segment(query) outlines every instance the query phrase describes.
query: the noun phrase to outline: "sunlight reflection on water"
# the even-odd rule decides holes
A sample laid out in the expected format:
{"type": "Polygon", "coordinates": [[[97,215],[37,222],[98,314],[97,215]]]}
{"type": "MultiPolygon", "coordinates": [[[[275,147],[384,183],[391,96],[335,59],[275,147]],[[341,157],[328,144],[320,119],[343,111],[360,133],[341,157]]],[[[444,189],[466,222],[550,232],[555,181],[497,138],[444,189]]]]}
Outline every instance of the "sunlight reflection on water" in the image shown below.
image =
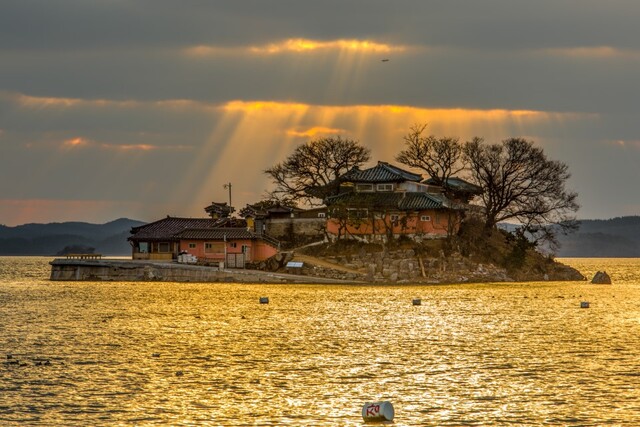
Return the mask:
{"type": "Polygon", "coordinates": [[[1,425],[266,425],[363,425],[360,410],[365,401],[390,400],[396,409],[395,425],[640,425],[640,358],[640,260],[565,260],[590,277],[599,269],[607,270],[615,283],[611,286],[575,282],[430,286],[357,286],[49,282],[48,258],[0,258],[0,341],[2,350],[0,416],[1,425]],[[269,305],[259,304],[259,296],[270,296],[269,305]],[[580,301],[590,301],[591,309],[580,309],[580,301]],[[412,298],[422,298],[422,306],[412,306],[412,298]]]}

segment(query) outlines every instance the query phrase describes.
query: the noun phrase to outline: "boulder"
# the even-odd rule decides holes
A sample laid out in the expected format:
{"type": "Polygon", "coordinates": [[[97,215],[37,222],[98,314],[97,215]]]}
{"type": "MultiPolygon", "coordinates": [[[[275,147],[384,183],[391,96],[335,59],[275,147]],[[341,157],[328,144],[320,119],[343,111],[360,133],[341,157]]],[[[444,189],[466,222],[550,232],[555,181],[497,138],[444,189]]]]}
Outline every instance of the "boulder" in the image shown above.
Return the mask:
{"type": "Polygon", "coordinates": [[[598,271],[594,276],[591,282],[593,284],[612,284],[610,276],[605,272],[607,271],[598,271]]]}

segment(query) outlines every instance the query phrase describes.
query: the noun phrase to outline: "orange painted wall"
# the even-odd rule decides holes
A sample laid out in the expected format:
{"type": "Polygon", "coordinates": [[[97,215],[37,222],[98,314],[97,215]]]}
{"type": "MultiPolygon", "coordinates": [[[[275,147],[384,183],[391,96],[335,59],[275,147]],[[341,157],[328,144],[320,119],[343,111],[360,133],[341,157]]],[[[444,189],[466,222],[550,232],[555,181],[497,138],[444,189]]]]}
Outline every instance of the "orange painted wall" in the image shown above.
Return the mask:
{"type": "MultiPolygon", "coordinates": [[[[392,226],[393,234],[397,235],[406,234],[422,234],[439,235],[443,236],[447,235],[449,219],[447,212],[431,210],[417,213],[411,213],[406,216],[406,220],[403,220],[405,213],[399,213],[400,219],[392,226]],[[420,218],[425,215],[430,217],[430,221],[421,221],[420,218]]],[[[373,226],[375,224],[375,235],[384,235],[389,227],[384,224],[390,224],[390,216],[388,213],[384,219],[376,219],[372,221],[363,219],[359,224],[346,226],[348,233],[355,235],[369,235],[373,234],[373,226]]],[[[330,218],[327,222],[327,232],[337,236],[339,228],[339,221],[330,218]]]]}
{"type": "MultiPolygon", "coordinates": [[[[235,240],[226,242],[226,254],[237,254],[242,253],[242,246],[245,245],[249,248],[247,253],[250,261],[261,261],[270,257],[277,253],[277,249],[260,240],[235,240]],[[236,243],[236,247],[232,247],[232,243],[236,243]]],[[[192,240],[180,240],[180,251],[184,251],[197,257],[203,259],[224,260],[224,250],[222,247],[219,252],[209,253],[205,253],[205,243],[225,243],[216,241],[192,240]],[[190,248],[188,244],[195,244],[195,248],[190,248]]]]}

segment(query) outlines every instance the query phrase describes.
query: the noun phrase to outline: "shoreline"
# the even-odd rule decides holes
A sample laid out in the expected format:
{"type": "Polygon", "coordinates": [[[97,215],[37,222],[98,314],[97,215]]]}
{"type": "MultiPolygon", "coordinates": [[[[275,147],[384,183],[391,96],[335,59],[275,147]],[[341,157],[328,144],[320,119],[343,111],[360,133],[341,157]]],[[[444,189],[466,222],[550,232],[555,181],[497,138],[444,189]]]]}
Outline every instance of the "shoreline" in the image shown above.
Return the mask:
{"type": "MultiPolygon", "coordinates": [[[[216,267],[203,266],[173,262],[123,259],[110,259],[84,260],[57,258],[49,262],[51,266],[50,281],[99,281],[112,282],[116,281],[137,282],[176,282],[269,284],[306,284],[351,285],[431,286],[457,284],[516,283],[539,282],[539,280],[521,281],[503,277],[483,277],[483,280],[473,280],[462,275],[458,276],[456,281],[452,276],[442,280],[368,280],[364,277],[360,280],[351,280],[305,274],[297,274],[244,269],[220,269],[216,267]]],[[[578,282],[585,284],[585,280],[544,280],[551,281],[578,282]]]]}
{"type": "Polygon", "coordinates": [[[312,276],[244,269],[221,269],[214,267],[202,266],[163,261],[150,261],[114,259],[86,260],[56,258],[50,262],[51,268],[50,281],[120,281],[161,282],[248,283],[262,283],[285,284],[291,283],[322,284],[367,284],[367,281],[333,279],[312,276]]]}

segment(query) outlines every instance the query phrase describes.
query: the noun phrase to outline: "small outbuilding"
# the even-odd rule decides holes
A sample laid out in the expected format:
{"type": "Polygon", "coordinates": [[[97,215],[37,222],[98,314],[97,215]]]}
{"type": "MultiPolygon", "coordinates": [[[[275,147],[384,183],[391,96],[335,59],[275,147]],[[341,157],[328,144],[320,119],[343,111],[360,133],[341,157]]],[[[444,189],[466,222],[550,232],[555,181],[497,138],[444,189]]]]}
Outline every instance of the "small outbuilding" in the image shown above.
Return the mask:
{"type": "Polygon", "coordinates": [[[194,255],[200,260],[215,262],[224,261],[226,266],[233,267],[244,267],[245,263],[265,260],[278,252],[279,248],[279,241],[265,234],[260,235],[247,229],[246,220],[231,218],[181,218],[168,216],[160,220],[131,229],[131,235],[128,239],[132,246],[132,258],[140,260],[175,260],[181,252],[194,255]]]}

